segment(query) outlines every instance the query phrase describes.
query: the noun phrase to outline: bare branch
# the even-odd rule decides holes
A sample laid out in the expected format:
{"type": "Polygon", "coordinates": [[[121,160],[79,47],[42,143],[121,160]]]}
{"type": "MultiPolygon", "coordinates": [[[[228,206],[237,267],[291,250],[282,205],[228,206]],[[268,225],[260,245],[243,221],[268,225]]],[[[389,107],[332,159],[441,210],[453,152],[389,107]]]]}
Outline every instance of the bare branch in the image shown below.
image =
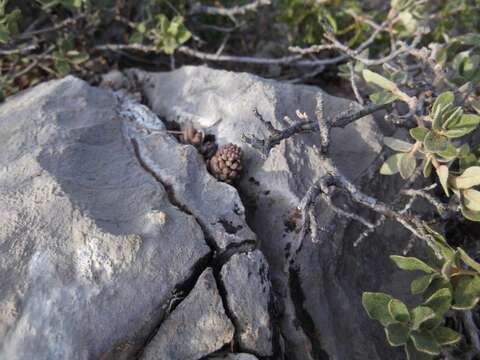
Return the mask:
{"type": "MultiPolygon", "coordinates": [[[[299,121],[283,130],[276,130],[269,122],[263,121],[269,124],[269,130],[271,134],[268,138],[262,140],[257,138],[254,136],[243,136],[243,141],[260,151],[264,156],[268,156],[271,149],[286,139],[297,134],[314,131],[320,131],[320,124],[315,120],[299,121]]],[[[323,129],[322,132],[322,147],[328,147],[328,141],[325,136],[325,132],[330,130],[331,127],[344,127],[376,111],[384,109],[389,109],[392,103],[379,105],[375,104],[370,104],[358,111],[353,113],[348,111],[339,115],[330,122],[327,123],[327,130],[323,129]]],[[[317,101],[317,108],[316,112],[318,117],[320,112],[318,107],[319,105],[317,101]]],[[[253,111],[258,114],[256,110],[253,111]]]]}
{"type": "Polygon", "coordinates": [[[27,46],[11,49],[6,49],[4,50],[0,49],[0,55],[4,56],[11,55],[20,55],[28,53],[33,51],[37,49],[38,47],[37,45],[33,44],[27,46]]]}
{"type": "Polygon", "coordinates": [[[259,7],[268,5],[272,4],[270,0],[255,0],[248,4],[240,6],[236,6],[229,8],[225,8],[215,7],[203,5],[200,3],[195,3],[192,7],[190,14],[202,13],[204,14],[224,16],[232,18],[237,15],[243,15],[250,11],[256,11],[259,7]]]}

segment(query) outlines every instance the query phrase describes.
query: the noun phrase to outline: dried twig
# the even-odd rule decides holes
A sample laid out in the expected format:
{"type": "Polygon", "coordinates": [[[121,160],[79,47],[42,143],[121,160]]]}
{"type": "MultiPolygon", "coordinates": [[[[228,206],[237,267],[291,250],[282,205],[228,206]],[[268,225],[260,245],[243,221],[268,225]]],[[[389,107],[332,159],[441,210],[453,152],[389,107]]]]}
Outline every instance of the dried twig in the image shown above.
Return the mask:
{"type": "Polygon", "coordinates": [[[13,55],[21,55],[29,53],[37,49],[39,47],[35,44],[31,44],[31,45],[16,48],[12,49],[0,49],[0,55],[4,56],[13,55]]]}
{"type": "Polygon", "coordinates": [[[204,14],[224,16],[231,18],[237,15],[243,15],[250,11],[256,11],[259,7],[272,4],[270,0],[255,0],[248,4],[240,6],[236,6],[229,8],[225,8],[215,7],[203,5],[200,3],[195,3],[192,7],[190,14],[202,13],[204,14]]]}
{"type": "MultiPolygon", "coordinates": [[[[270,122],[265,121],[255,108],[254,114],[262,120],[267,126],[271,134],[268,138],[262,140],[257,138],[254,136],[243,136],[244,141],[261,152],[265,156],[267,156],[272,148],[279,144],[286,139],[297,134],[313,131],[319,131],[320,127],[319,122],[315,120],[302,121],[294,124],[283,130],[278,130],[273,127],[270,122]]],[[[358,111],[353,113],[350,111],[344,114],[341,114],[328,123],[328,132],[331,127],[343,127],[379,110],[387,109],[391,107],[391,104],[383,104],[379,105],[375,104],[371,104],[358,111]]],[[[323,145],[327,145],[325,136],[323,136],[323,145]]],[[[323,135],[325,131],[322,131],[323,135]]]]}

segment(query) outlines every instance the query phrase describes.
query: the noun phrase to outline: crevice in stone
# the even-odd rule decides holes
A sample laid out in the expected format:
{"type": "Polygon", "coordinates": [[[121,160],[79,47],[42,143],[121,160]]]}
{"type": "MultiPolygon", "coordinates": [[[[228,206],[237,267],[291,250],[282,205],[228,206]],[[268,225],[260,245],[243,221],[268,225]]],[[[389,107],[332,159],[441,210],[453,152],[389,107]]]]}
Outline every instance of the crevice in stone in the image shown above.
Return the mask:
{"type": "Polygon", "coordinates": [[[138,142],[134,137],[130,137],[134,152],[136,158],[141,167],[153,177],[157,182],[161,184],[165,191],[167,195],[169,202],[178,209],[188,215],[193,217],[201,229],[203,233],[206,242],[215,255],[218,251],[218,248],[213,239],[205,227],[199,219],[193,215],[191,211],[183,204],[176,198],[174,190],[172,185],[167,183],[152,169],[148,165],[142,158],[140,150],[140,146],[138,142]]]}
{"type": "Polygon", "coordinates": [[[155,336],[161,327],[164,321],[188,295],[193,289],[202,273],[209,267],[212,257],[212,252],[210,252],[199,260],[193,267],[191,275],[182,282],[177,284],[172,291],[170,296],[161,307],[163,314],[156,326],[152,329],[141,347],[141,350],[134,357],[135,359],[139,359],[143,353],[144,350],[155,336]]]}
{"type": "Polygon", "coordinates": [[[289,284],[292,300],[295,308],[296,318],[298,321],[298,325],[302,328],[303,332],[307,337],[312,345],[312,351],[311,355],[317,360],[329,360],[330,358],[327,352],[323,348],[316,335],[314,321],[308,313],[303,307],[303,304],[305,300],[305,296],[301,287],[299,277],[299,270],[294,268],[293,266],[290,266],[289,271],[289,284]]]}
{"type": "MultiPolygon", "coordinates": [[[[136,358],[140,358],[146,346],[150,343],[157,333],[164,321],[176,308],[188,295],[194,287],[203,271],[208,267],[212,267],[217,286],[222,302],[225,313],[234,326],[234,340],[237,333],[237,327],[234,316],[229,309],[226,298],[226,291],[220,278],[220,271],[223,264],[235,254],[241,252],[247,252],[253,250],[256,244],[256,240],[247,240],[239,244],[232,244],[227,249],[218,254],[217,248],[213,240],[207,234],[205,229],[195,216],[182,204],[176,198],[172,186],[165,183],[142,159],[138,142],[135,138],[130,138],[134,153],[137,160],[141,167],[153,177],[166,191],[169,202],[181,211],[188,215],[193,217],[201,229],[206,243],[210,247],[211,251],[208,255],[196,264],[192,275],[182,283],[176,286],[168,300],[163,306],[166,309],[161,319],[146,339],[136,358]],[[178,294],[183,294],[179,298],[178,294]]],[[[232,349],[236,347],[235,340],[232,345],[232,349]]]]}
{"type": "MultiPolygon", "coordinates": [[[[132,145],[134,154],[140,166],[156,180],[165,190],[170,203],[184,213],[193,217],[201,229],[206,243],[210,247],[211,251],[209,254],[196,264],[192,275],[182,283],[177,285],[165,305],[166,310],[158,324],[147,338],[140,352],[138,353],[137,358],[141,356],[143,350],[155,336],[160,328],[163,322],[168,316],[182,301],[191,291],[194,287],[203,271],[208,267],[212,267],[214,276],[222,302],[225,313],[234,326],[234,336],[230,351],[238,350],[238,341],[236,341],[238,330],[236,318],[230,310],[227,300],[227,292],[221,279],[220,272],[222,267],[234,254],[241,253],[246,253],[255,250],[257,246],[257,241],[253,239],[247,239],[240,243],[230,244],[224,251],[220,252],[213,238],[199,219],[195,217],[189,209],[177,199],[172,185],[167,183],[152,169],[148,165],[142,158],[139,143],[133,136],[127,136],[132,145]],[[181,297],[176,296],[181,293],[181,297]]],[[[222,223],[227,233],[231,230],[238,231],[238,228],[230,229],[227,224],[222,223]]],[[[251,353],[259,358],[257,354],[251,353]]]]}

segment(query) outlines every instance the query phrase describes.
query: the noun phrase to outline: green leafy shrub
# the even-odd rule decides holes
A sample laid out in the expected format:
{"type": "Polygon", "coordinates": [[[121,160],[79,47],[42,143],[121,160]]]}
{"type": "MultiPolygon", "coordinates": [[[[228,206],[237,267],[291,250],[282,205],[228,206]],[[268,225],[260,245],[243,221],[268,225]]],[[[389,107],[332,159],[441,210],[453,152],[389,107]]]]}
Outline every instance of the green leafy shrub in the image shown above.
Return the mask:
{"type": "Polygon", "coordinates": [[[0,0],[0,44],[6,44],[10,39],[14,35],[18,33],[18,23],[21,19],[21,13],[19,9],[15,9],[7,14],[6,9],[8,0],[0,0]]]}
{"type": "Polygon", "coordinates": [[[401,270],[414,271],[424,273],[411,282],[411,293],[417,295],[421,295],[423,300],[420,305],[410,309],[401,301],[385,293],[364,292],[362,299],[362,303],[369,317],[378,321],[384,326],[387,339],[391,346],[403,346],[408,360],[427,359],[433,359],[433,356],[440,354],[442,347],[455,344],[461,340],[461,334],[445,326],[445,317],[450,310],[462,311],[472,309],[478,302],[480,298],[480,264],[469,257],[462,248],[452,249],[440,234],[430,229],[434,241],[432,245],[435,251],[441,251],[442,259],[430,264],[414,257],[391,256],[391,258],[401,270]]]}
{"type": "Polygon", "coordinates": [[[170,20],[163,14],[158,14],[155,19],[155,26],[147,30],[147,22],[142,22],[137,25],[136,30],[129,39],[130,43],[141,43],[146,39],[151,39],[158,51],[161,51],[167,54],[173,54],[176,48],[188,41],[192,35],[190,31],[185,27],[183,17],[179,16],[175,16],[170,20]]]}

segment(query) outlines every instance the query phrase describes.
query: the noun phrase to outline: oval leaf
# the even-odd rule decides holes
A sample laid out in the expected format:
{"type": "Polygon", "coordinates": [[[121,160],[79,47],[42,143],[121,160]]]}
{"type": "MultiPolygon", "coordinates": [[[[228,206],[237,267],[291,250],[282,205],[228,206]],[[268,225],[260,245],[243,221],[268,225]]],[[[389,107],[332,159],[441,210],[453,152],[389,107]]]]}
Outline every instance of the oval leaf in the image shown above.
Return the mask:
{"type": "Polygon", "coordinates": [[[429,131],[427,128],[423,127],[416,127],[409,130],[411,137],[418,141],[423,142],[425,137],[428,133],[429,131]]]}
{"type": "Polygon", "coordinates": [[[453,92],[449,91],[445,92],[444,92],[437,97],[432,107],[432,117],[435,118],[439,116],[441,111],[441,110],[450,105],[452,105],[455,98],[453,92]]]}
{"type": "Polygon", "coordinates": [[[412,322],[411,329],[414,330],[418,330],[422,324],[431,319],[435,318],[435,313],[431,308],[424,306],[416,306],[412,311],[412,322]]]}
{"type": "Polygon", "coordinates": [[[480,166],[472,166],[465,170],[460,176],[451,178],[451,182],[454,187],[458,189],[467,189],[480,184],[480,166]]]}
{"type": "Polygon", "coordinates": [[[425,301],[423,305],[428,307],[434,310],[436,314],[441,315],[445,314],[450,308],[452,299],[452,295],[449,289],[445,288],[437,291],[425,301]]]}
{"type": "Polygon", "coordinates": [[[388,305],[388,308],[391,316],[396,320],[402,323],[410,320],[410,315],[407,306],[401,301],[397,299],[391,299],[388,305]]]}
{"type": "Polygon", "coordinates": [[[362,302],[363,306],[367,313],[369,317],[376,320],[380,322],[384,327],[396,322],[390,314],[388,308],[388,304],[392,298],[389,294],[380,293],[364,292],[362,296],[362,302]]]}
{"type": "Polygon", "coordinates": [[[480,211],[480,191],[479,191],[472,189],[467,189],[462,192],[463,194],[464,199],[463,204],[469,209],[473,211],[480,211]]]}
{"type": "Polygon", "coordinates": [[[413,271],[417,270],[422,271],[426,273],[434,273],[436,269],[434,269],[422,261],[414,257],[406,257],[395,255],[391,255],[390,257],[400,269],[409,271],[413,271]]]}
{"type": "Polygon", "coordinates": [[[452,123],[448,126],[447,130],[443,131],[446,136],[451,138],[455,138],[463,136],[471,132],[476,129],[480,122],[480,115],[472,114],[465,114],[460,117],[457,121],[452,123]]]}
{"type": "Polygon", "coordinates": [[[391,175],[395,174],[399,172],[399,164],[400,158],[405,154],[399,153],[398,153],[389,157],[382,165],[380,169],[380,174],[385,175],[391,175]]]}
{"type": "Polygon", "coordinates": [[[440,346],[431,333],[427,331],[422,331],[420,332],[411,332],[411,338],[413,342],[415,347],[418,351],[426,353],[430,355],[439,355],[441,350],[440,346]]]}
{"type": "Polygon", "coordinates": [[[408,340],[404,348],[406,355],[407,360],[432,360],[434,356],[425,353],[423,352],[419,352],[415,347],[412,340],[408,340]]]}
{"type": "Polygon", "coordinates": [[[447,327],[441,326],[438,327],[432,331],[432,333],[436,341],[441,345],[451,345],[455,344],[461,340],[462,336],[457,332],[447,327]]]}
{"type": "Polygon", "coordinates": [[[460,255],[460,257],[464,263],[479,273],[480,273],[480,264],[471,258],[461,247],[457,248],[457,249],[460,255]]]}
{"type": "Polygon", "coordinates": [[[386,336],[388,341],[391,346],[400,346],[404,345],[407,341],[409,337],[409,330],[405,325],[398,323],[394,323],[396,324],[391,324],[386,327],[385,330],[386,336]]]}
{"type": "Polygon", "coordinates": [[[407,179],[411,176],[412,176],[415,171],[416,167],[416,157],[413,155],[415,154],[407,153],[401,157],[398,165],[400,174],[401,175],[403,179],[407,179]]]}
{"type": "Polygon", "coordinates": [[[409,152],[414,144],[412,144],[402,140],[391,137],[384,137],[384,144],[388,147],[395,151],[402,152],[409,152]]]}
{"type": "Polygon", "coordinates": [[[440,165],[436,170],[438,177],[443,189],[447,196],[449,196],[448,181],[449,174],[449,170],[447,166],[444,165],[440,165]]]}
{"type": "Polygon", "coordinates": [[[377,73],[374,72],[367,69],[364,69],[362,73],[364,78],[366,82],[375,84],[376,85],[388,91],[393,92],[397,89],[397,87],[395,83],[391,81],[377,73]]]}
{"type": "Polygon", "coordinates": [[[448,146],[448,140],[446,137],[439,134],[433,131],[431,131],[425,136],[424,143],[425,150],[435,153],[441,152],[446,150],[448,146]]]}
{"type": "Polygon", "coordinates": [[[480,295],[480,277],[476,276],[470,277],[462,277],[458,282],[454,290],[454,303],[452,308],[458,310],[465,310],[473,308],[478,302],[480,295]]]}
{"type": "Polygon", "coordinates": [[[411,286],[411,293],[415,295],[418,294],[422,293],[428,288],[432,281],[436,276],[439,276],[436,274],[427,274],[429,275],[424,275],[412,281],[411,286]]]}

